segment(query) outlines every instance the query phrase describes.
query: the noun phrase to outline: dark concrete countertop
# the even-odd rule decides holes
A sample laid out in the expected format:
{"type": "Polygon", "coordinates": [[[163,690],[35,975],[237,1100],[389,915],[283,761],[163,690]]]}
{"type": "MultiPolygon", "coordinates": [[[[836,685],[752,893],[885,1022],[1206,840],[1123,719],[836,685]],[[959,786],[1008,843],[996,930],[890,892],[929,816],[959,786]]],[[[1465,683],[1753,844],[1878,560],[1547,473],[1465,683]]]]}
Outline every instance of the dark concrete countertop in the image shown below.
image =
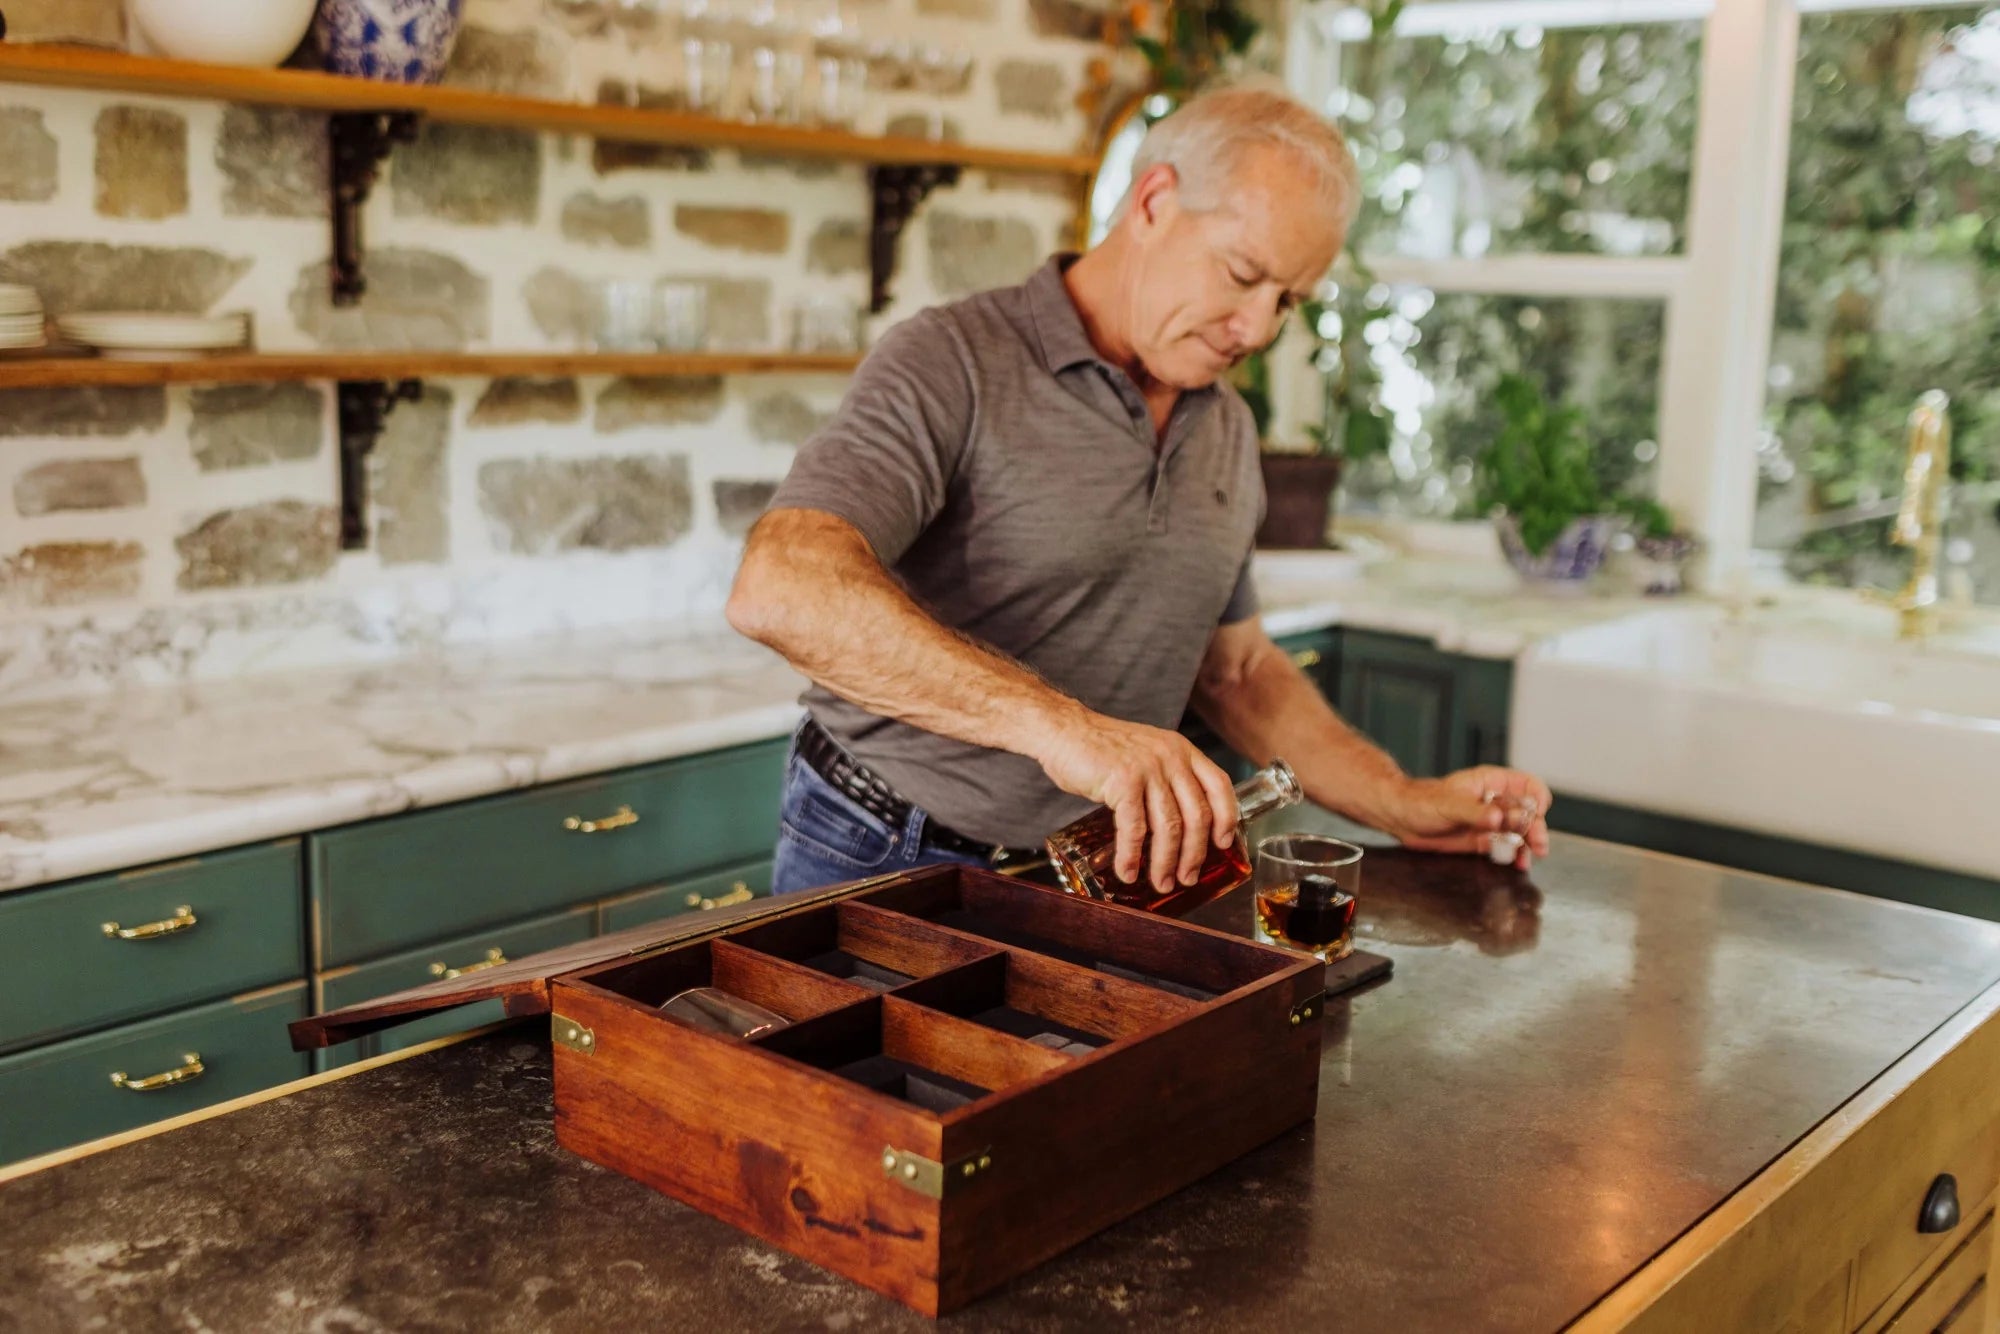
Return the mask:
{"type": "MultiPolygon", "coordinates": [[[[1365,944],[1395,957],[1395,977],[1328,1007],[1319,1118],[941,1323],[963,1329],[1550,1331],[1578,1315],[2000,976],[2000,926],[1563,837],[1553,858],[1527,877],[1467,860],[1371,853],[1363,886],[1365,944]]],[[[532,1022],[27,1175],[0,1189],[0,1330],[413,1331],[923,1329],[930,1322],[554,1145],[546,1032],[532,1022]]],[[[1248,933],[1251,902],[1242,894],[1208,908],[1201,920],[1248,933]]]]}

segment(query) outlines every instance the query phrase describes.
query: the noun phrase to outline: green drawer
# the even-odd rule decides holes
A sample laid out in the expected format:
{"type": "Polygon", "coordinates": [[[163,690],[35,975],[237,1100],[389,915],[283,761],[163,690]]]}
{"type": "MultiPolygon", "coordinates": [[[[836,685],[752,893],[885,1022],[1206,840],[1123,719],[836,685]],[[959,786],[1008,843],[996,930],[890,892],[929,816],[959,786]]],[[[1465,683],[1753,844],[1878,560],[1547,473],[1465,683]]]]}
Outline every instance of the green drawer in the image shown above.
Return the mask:
{"type": "Polygon", "coordinates": [[[300,847],[295,839],[0,896],[0,1051],[14,1050],[300,977],[304,972],[300,847]],[[106,931],[107,924],[129,933],[160,925],[162,931],[124,938],[106,931]]]}
{"type": "Polygon", "coordinates": [[[291,1050],[286,1024],[307,1014],[307,985],[298,983],[204,1005],[0,1059],[0,1162],[10,1162],[134,1128],[293,1080],[309,1073],[308,1059],[291,1050]],[[188,1068],[188,1056],[199,1057],[201,1073],[145,1092],[113,1084],[114,1072],[136,1081],[188,1068]]]}
{"type": "Polygon", "coordinates": [[[693,911],[729,905],[749,898],[769,895],[773,862],[769,858],[677,882],[668,886],[645,890],[601,904],[599,911],[598,931],[607,933],[693,911]]]}
{"type": "Polygon", "coordinates": [[[768,855],[775,840],[786,741],[779,740],[349,827],[313,838],[311,862],[317,948],[315,966],[323,970],[664,881],[675,875],[768,855]],[[629,808],[631,822],[592,830],[592,823],[619,817],[629,808]]]}
{"type": "MultiPolygon", "coordinates": [[[[323,1013],[434,980],[452,968],[462,969],[494,958],[515,959],[592,937],[598,909],[593,905],[432,945],[407,953],[322,975],[317,979],[317,1012],[323,1013]]],[[[436,1014],[318,1052],[316,1068],[323,1070],[480,1026],[505,1017],[500,1000],[489,1000],[436,1014]]]]}

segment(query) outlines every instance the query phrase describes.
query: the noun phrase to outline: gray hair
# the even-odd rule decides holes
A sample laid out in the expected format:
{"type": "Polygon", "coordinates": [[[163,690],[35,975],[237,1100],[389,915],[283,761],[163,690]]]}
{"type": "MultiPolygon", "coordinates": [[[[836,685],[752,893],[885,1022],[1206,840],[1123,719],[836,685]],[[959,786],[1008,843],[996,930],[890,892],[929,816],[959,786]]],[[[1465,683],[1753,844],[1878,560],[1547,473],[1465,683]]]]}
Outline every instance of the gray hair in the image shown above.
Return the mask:
{"type": "MultiPolygon", "coordinates": [[[[1182,206],[1194,212],[1214,211],[1227,199],[1231,174],[1247,152],[1262,145],[1287,150],[1308,168],[1309,198],[1344,231],[1352,222],[1362,199],[1359,171],[1340,130],[1288,94],[1273,87],[1244,84],[1203,93],[1149,127],[1130,168],[1133,184],[1152,166],[1166,164],[1175,170],[1182,206]]],[[[1113,217],[1122,218],[1130,199],[1131,185],[1113,217]]]]}

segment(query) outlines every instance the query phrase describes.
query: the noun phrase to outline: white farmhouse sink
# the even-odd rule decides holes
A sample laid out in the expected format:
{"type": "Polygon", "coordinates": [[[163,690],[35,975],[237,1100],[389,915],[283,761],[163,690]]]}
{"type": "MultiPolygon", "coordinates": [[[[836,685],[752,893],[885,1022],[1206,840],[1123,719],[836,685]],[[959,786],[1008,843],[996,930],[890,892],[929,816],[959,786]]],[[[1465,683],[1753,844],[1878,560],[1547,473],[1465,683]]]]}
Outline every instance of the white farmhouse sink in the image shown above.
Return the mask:
{"type": "Polygon", "coordinates": [[[1922,645],[1898,643],[1890,614],[1876,608],[1776,610],[1732,614],[1721,607],[1680,606],[1554,635],[1531,648],[1518,662],[1512,708],[1512,758],[1559,792],[2000,879],[2000,635],[1991,627],[1961,631],[1922,645]]]}

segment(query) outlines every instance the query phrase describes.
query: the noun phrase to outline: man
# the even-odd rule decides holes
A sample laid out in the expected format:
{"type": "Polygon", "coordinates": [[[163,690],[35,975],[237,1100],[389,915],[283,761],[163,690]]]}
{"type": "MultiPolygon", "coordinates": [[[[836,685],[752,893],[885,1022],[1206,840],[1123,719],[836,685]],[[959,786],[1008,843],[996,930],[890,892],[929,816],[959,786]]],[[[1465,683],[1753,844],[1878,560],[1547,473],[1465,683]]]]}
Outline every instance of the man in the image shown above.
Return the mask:
{"type": "MultiPolygon", "coordinates": [[[[1082,258],[1057,256],[1025,283],[926,311],[891,329],[861,368],[836,417],[807,443],[749,541],[727,612],[736,629],[774,648],[814,682],[788,771],[773,887],[780,893],[938,861],[1001,863],[1031,854],[1044,836],[1101,802],[1117,813],[1119,877],[1163,889],[1193,880],[1210,849],[1237,836],[1229,778],[1174,729],[1189,702],[1228,744],[1260,764],[1281,753],[1312,800],[1421,849],[1483,852],[1505,805],[1550,799],[1534,777],[1490,766],[1418,781],[1346,725],[1260,627],[1248,561],[1263,505],[1256,437],[1248,409],[1222,378],[1234,363],[1267,344],[1333,263],[1358,200],[1357,174],[1338,132],[1283,94],[1241,88],[1203,95],[1150,130],[1111,234],[1082,258]]],[[[1547,831],[1537,816],[1526,849],[1544,855],[1547,831]]]]}

